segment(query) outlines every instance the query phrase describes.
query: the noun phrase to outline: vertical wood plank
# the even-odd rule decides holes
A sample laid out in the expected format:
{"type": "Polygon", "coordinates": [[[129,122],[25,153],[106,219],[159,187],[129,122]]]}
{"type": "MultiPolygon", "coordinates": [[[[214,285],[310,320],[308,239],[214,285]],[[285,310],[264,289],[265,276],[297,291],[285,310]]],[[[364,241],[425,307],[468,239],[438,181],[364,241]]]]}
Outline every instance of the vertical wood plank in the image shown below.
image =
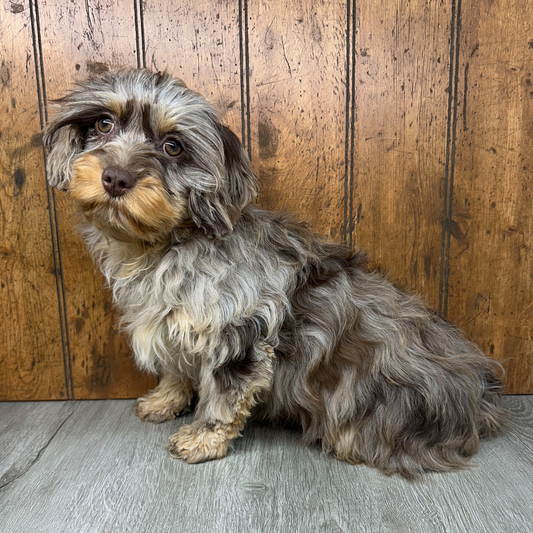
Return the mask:
{"type": "MultiPolygon", "coordinates": [[[[117,330],[117,313],[113,310],[110,293],[103,287],[104,279],[97,271],[75,227],[80,220],[67,194],[57,193],[59,228],[61,246],[74,396],[78,399],[118,398],[140,396],[156,379],[144,375],[135,369],[130,347],[125,339],[117,330]]],[[[75,2],[41,2],[40,16],[46,90],[49,99],[58,98],[78,80],[121,67],[137,67],[137,41],[135,31],[136,23],[133,4],[126,5],[118,1],[105,2],[76,0],[75,2]]]]}
{"type": "Polygon", "coordinates": [[[146,45],[146,66],[156,71],[167,71],[184,81],[192,89],[200,93],[219,110],[225,123],[237,134],[242,136],[241,125],[241,80],[239,46],[239,3],[220,0],[213,2],[205,0],[188,0],[174,4],[170,2],[163,3],[152,0],[145,0],[143,8],[144,29],[146,45]]]}
{"type": "Polygon", "coordinates": [[[54,258],[52,247],[46,183],[44,177],[43,153],[40,138],[41,121],[36,76],[36,61],[32,32],[35,27],[28,2],[15,3],[3,1],[0,34],[0,255],[0,400],[55,399],[67,398],[66,393],[54,258]]]}
{"type": "Polygon", "coordinates": [[[249,2],[249,31],[252,161],[262,183],[261,204],[272,209],[284,209],[308,220],[314,229],[339,241],[343,218],[345,139],[345,63],[346,9],[344,1],[292,2],[288,0],[249,2]]]}
{"type": "Polygon", "coordinates": [[[420,0],[377,3],[368,0],[356,3],[357,31],[354,44],[355,64],[353,85],[355,102],[353,201],[353,236],[356,243],[369,251],[373,261],[390,273],[392,279],[418,292],[434,307],[438,305],[443,201],[442,188],[445,160],[449,65],[450,0],[431,2],[420,0]]]}
{"type": "Polygon", "coordinates": [[[527,0],[496,1],[477,3],[462,2],[461,10],[461,32],[458,80],[458,111],[452,222],[448,308],[450,317],[458,321],[489,355],[502,361],[506,367],[508,392],[515,393],[533,393],[533,307],[532,303],[533,275],[533,221],[531,181],[533,173],[533,4],[527,0]]]}

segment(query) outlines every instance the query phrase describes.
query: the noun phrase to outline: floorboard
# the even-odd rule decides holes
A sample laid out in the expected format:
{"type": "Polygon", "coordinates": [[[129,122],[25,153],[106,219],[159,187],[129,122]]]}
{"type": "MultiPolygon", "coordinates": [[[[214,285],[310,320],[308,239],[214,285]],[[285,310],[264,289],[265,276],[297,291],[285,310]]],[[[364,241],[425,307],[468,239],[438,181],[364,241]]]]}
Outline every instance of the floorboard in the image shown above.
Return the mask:
{"type": "Polygon", "coordinates": [[[165,448],[166,439],[182,424],[191,420],[191,416],[163,425],[144,424],[134,417],[132,401],[115,401],[0,403],[0,533],[68,533],[261,532],[373,532],[530,533],[533,529],[533,396],[504,398],[511,415],[505,432],[499,438],[483,441],[470,469],[452,474],[429,474],[420,482],[410,483],[396,476],[390,478],[366,466],[351,466],[324,455],[318,447],[305,447],[299,444],[299,432],[251,424],[226,459],[199,465],[190,465],[170,458],[165,448]]]}

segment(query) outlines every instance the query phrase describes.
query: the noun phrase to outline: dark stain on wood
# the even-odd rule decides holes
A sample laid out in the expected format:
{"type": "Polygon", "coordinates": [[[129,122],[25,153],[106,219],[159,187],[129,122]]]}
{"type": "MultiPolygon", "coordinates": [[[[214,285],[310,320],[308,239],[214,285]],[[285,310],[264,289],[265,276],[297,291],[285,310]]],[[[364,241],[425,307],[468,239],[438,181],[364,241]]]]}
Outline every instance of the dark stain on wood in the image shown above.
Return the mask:
{"type": "Polygon", "coordinates": [[[14,185],[13,196],[18,196],[21,192],[26,182],[26,171],[22,168],[16,168],[13,173],[13,181],[14,185]]]}

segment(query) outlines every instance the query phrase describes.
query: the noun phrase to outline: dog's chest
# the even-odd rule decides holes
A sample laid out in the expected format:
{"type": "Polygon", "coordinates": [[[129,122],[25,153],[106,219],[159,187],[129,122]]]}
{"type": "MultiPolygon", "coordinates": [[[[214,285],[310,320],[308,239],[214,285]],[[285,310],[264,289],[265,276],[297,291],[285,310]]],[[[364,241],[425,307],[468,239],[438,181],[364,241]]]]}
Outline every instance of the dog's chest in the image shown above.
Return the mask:
{"type": "Polygon", "coordinates": [[[126,289],[116,291],[117,302],[123,313],[122,321],[131,337],[132,345],[139,364],[144,367],[152,369],[156,362],[171,365],[177,363],[179,359],[186,358],[191,365],[191,357],[210,349],[216,335],[222,324],[223,298],[216,294],[212,279],[198,280],[198,275],[189,271],[178,275],[175,271],[171,274],[161,275],[157,271],[143,275],[143,279],[137,279],[126,289]]]}
{"type": "Polygon", "coordinates": [[[122,313],[122,323],[129,334],[138,363],[149,370],[154,370],[158,364],[171,365],[184,360],[193,365],[193,358],[209,356],[220,342],[224,330],[229,324],[242,322],[243,317],[254,316],[260,306],[265,287],[253,265],[243,262],[235,263],[184,251],[170,252],[149,268],[145,267],[134,276],[127,278],[114,277],[112,282],[115,299],[122,313]]]}

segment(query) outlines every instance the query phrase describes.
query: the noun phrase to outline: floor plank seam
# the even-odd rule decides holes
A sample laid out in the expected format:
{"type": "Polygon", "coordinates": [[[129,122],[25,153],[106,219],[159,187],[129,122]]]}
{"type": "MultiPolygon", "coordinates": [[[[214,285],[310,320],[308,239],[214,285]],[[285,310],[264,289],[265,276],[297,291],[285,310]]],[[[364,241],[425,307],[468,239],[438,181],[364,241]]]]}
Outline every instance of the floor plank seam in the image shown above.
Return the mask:
{"type": "Polygon", "coordinates": [[[9,486],[17,480],[21,478],[27,474],[32,468],[39,461],[46,450],[52,442],[62,428],[65,424],[72,416],[76,412],[78,405],[74,405],[72,410],[61,423],[56,430],[51,436],[48,440],[38,452],[35,457],[27,467],[22,472],[15,474],[10,478],[9,473],[0,485],[0,492],[3,492],[9,486]]]}

